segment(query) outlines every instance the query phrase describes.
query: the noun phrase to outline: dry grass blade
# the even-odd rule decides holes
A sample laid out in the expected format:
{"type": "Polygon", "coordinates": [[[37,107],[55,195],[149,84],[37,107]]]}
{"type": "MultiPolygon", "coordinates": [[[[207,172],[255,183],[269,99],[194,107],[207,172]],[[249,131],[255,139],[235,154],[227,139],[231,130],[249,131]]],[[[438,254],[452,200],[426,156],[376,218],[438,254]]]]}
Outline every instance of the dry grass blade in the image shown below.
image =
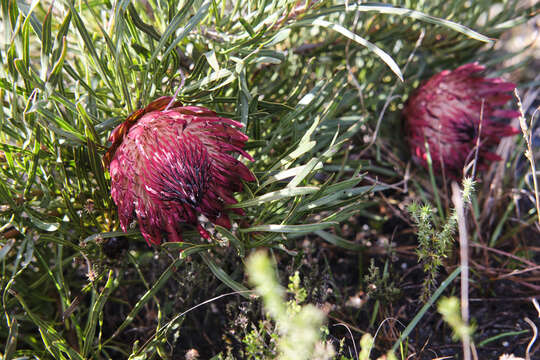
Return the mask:
{"type": "Polygon", "coordinates": [[[540,204],[538,183],[537,178],[537,174],[532,142],[533,130],[534,128],[533,123],[536,115],[539,110],[540,112],[540,107],[536,109],[531,117],[530,124],[527,124],[520,96],[517,87],[514,91],[515,97],[516,97],[520,114],[519,123],[526,143],[527,149],[525,153],[525,156],[529,161],[531,168],[531,175],[533,180],[534,192],[535,203],[536,207],[536,211],[538,219],[538,226],[540,229],[540,204]]]}

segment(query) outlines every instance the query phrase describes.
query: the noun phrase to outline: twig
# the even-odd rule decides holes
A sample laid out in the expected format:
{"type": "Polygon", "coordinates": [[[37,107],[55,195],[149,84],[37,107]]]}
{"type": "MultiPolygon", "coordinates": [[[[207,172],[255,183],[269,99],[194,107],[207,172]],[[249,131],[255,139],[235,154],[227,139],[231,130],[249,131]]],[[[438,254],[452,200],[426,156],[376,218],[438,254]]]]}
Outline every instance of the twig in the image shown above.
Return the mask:
{"type": "Polygon", "coordinates": [[[365,334],[368,332],[366,331],[354,326],[354,325],[347,323],[341,319],[336,316],[335,316],[331,314],[327,314],[328,318],[332,319],[347,326],[348,328],[353,330],[361,334],[365,334]]]}
{"type": "Polygon", "coordinates": [[[471,246],[476,247],[478,247],[489,251],[494,252],[500,255],[506,256],[513,259],[517,260],[523,263],[533,267],[537,266],[537,264],[521,257],[512,254],[504,251],[487,246],[486,245],[473,243],[471,246]]]}
{"type": "Polygon", "coordinates": [[[186,78],[186,77],[184,73],[180,67],[179,69],[181,80],[181,84],[180,84],[171,100],[167,106],[164,111],[167,111],[170,107],[175,102],[178,95],[180,91],[184,86],[186,78]]]}
{"type": "MultiPolygon", "coordinates": [[[[456,182],[452,182],[452,198],[456,211],[459,232],[460,254],[460,259],[462,272],[461,277],[461,313],[462,319],[467,327],[469,323],[469,310],[468,287],[469,274],[468,253],[468,240],[464,207],[460,187],[456,182]]],[[[462,338],[464,358],[466,360],[471,360],[471,348],[470,335],[466,331],[462,338]]]]}
{"type": "Polygon", "coordinates": [[[469,298],[470,302],[521,302],[531,300],[535,301],[530,296],[528,297],[517,297],[513,294],[512,296],[500,298],[469,298]]]}
{"type": "Polygon", "coordinates": [[[533,305],[534,306],[538,313],[538,317],[540,318],[540,306],[537,299],[535,298],[534,298],[530,301],[532,301],[533,305]]]}
{"type": "Polygon", "coordinates": [[[482,99],[480,115],[480,122],[478,126],[478,131],[477,138],[475,146],[474,162],[473,163],[472,176],[470,176],[474,179],[476,175],[476,172],[478,159],[480,144],[480,140],[482,131],[483,117],[485,103],[485,99],[483,97],[482,99]]]}
{"type": "Polygon", "coordinates": [[[531,327],[533,331],[533,336],[526,349],[525,358],[526,360],[530,360],[531,359],[530,354],[530,350],[532,347],[537,338],[538,334],[538,330],[535,324],[527,317],[524,318],[524,319],[531,327]]]}
{"type": "Polygon", "coordinates": [[[495,279],[495,280],[499,280],[505,278],[514,276],[520,274],[532,271],[538,270],[540,269],[540,265],[537,266],[521,270],[515,270],[509,273],[502,275],[495,279]]]}
{"type": "Polygon", "coordinates": [[[398,191],[402,193],[407,193],[399,186],[403,184],[408,180],[404,179],[402,180],[393,184],[391,184],[385,183],[377,179],[375,179],[369,176],[365,176],[364,179],[372,184],[377,185],[383,185],[398,191]]]}

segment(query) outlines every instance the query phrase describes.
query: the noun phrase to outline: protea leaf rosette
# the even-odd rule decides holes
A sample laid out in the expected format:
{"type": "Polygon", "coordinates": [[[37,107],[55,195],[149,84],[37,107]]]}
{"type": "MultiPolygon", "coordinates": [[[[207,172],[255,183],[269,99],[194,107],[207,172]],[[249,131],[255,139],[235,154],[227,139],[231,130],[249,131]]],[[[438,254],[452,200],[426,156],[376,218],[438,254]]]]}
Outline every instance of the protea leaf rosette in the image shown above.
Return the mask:
{"type": "Polygon", "coordinates": [[[517,134],[518,130],[495,119],[500,118],[513,118],[519,116],[519,111],[501,109],[512,97],[511,93],[515,88],[515,84],[505,81],[500,78],[487,78],[477,75],[486,68],[476,63],[469,63],[451,71],[446,70],[432,77],[411,96],[404,110],[409,144],[413,158],[427,168],[427,160],[426,141],[432,160],[432,165],[435,172],[440,174],[444,167],[445,174],[455,179],[460,178],[464,167],[475,157],[476,147],[478,143],[478,169],[485,169],[490,162],[502,159],[491,150],[503,137],[517,134]]]}
{"type": "Polygon", "coordinates": [[[239,154],[253,160],[243,149],[248,137],[239,130],[243,125],[231,119],[220,117],[214,112],[206,108],[194,106],[183,106],[169,97],[161,97],[131,115],[113,131],[109,140],[113,143],[104,157],[104,163],[109,166],[111,178],[111,195],[118,208],[120,224],[125,232],[136,217],[142,234],[149,244],[160,244],[163,239],[170,241],[182,241],[182,231],[185,226],[196,226],[203,237],[208,239],[209,235],[200,221],[210,222],[230,229],[231,225],[228,210],[243,216],[242,209],[226,209],[226,205],[237,203],[232,194],[243,189],[243,181],[254,181],[255,177],[245,165],[232,155],[239,154]]]}

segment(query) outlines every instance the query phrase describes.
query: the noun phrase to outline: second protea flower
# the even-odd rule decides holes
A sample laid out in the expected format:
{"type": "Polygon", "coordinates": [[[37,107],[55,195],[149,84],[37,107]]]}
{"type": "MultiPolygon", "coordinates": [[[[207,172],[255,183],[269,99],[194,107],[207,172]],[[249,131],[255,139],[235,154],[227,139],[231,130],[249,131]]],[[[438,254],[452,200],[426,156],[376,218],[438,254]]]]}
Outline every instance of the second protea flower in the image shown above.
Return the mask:
{"type": "MultiPolygon", "coordinates": [[[[204,238],[209,236],[200,221],[209,221],[227,228],[232,227],[225,205],[236,203],[232,193],[243,190],[242,181],[254,181],[254,177],[247,167],[232,155],[238,153],[251,160],[251,156],[243,150],[248,137],[237,129],[244,125],[231,119],[220,117],[214,112],[203,107],[183,106],[169,97],[162,97],[152,102],[145,108],[135,112],[112,132],[110,139],[112,144],[103,161],[109,166],[111,178],[111,195],[118,208],[121,227],[125,232],[136,216],[142,234],[148,243],[160,244],[162,240],[182,241],[181,233],[185,225],[196,226],[204,238]]],[[[243,214],[242,209],[231,209],[234,213],[243,214]]]]}
{"type": "Polygon", "coordinates": [[[486,78],[476,75],[485,68],[477,63],[470,63],[451,71],[445,70],[430,79],[411,96],[404,111],[410,148],[414,158],[427,168],[426,141],[428,145],[434,171],[439,173],[444,169],[445,173],[453,178],[460,178],[464,167],[474,158],[475,150],[478,143],[478,164],[480,169],[485,168],[491,161],[500,160],[499,156],[489,150],[498,144],[502,137],[518,134],[518,130],[495,120],[497,118],[513,118],[519,116],[519,112],[501,109],[512,97],[511,92],[515,89],[515,84],[506,82],[499,78],[486,78]]]}

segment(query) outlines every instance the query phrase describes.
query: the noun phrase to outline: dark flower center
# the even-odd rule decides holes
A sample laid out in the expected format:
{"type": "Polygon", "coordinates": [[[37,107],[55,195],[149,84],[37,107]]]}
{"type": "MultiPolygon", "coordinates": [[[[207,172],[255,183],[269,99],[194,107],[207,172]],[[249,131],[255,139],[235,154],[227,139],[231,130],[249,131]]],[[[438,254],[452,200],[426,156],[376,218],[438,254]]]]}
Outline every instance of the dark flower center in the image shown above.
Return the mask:
{"type": "Polygon", "coordinates": [[[457,136],[457,140],[461,143],[469,143],[476,140],[478,130],[478,126],[474,122],[464,121],[458,121],[454,123],[454,127],[456,131],[457,136]]]}
{"type": "Polygon", "coordinates": [[[206,150],[203,145],[198,143],[181,146],[171,152],[164,154],[166,158],[159,174],[157,174],[161,200],[166,201],[175,201],[195,207],[199,206],[207,190],[212,179],[211,169],[212,163],[206,150]]]}

